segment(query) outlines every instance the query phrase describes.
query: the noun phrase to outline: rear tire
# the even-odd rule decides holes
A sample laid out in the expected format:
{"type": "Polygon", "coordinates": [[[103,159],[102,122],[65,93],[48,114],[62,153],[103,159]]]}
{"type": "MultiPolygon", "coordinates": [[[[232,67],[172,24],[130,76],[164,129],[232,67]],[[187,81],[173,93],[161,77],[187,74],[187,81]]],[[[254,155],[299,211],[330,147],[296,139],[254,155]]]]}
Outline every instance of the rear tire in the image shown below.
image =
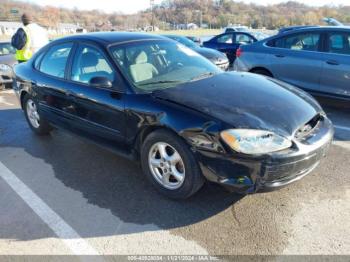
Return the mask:
{"type": "Polygon", "coordinates": [[[264,76],[273,77],[273,75],[268,70],[264,69],[258,69],[250,71],[255,74],[263,75],[264,76]]]}
{"type": "Polygon", "coordinates": [[[197,192],[203,185],[205,181],[198,164],[188,145],[180,138],[174,134],[166,130],[159,130],[150,134],[143,143],[141,150],[141,163],[143,171],[149,180],[159,192],[169,198],[176,199],[184,199],[188,198],[197,192]]]}
{"type": "Polygon", "coordinates": [[[38,106],[34,99],[29,95],[28,94],[24,96],[23,102],[23,106],[26,119],[31,129],[38,135],[42,136],[44,135],[48,135],[52,129],[50,125],[46,120],[41,117],[38,111],[38,106]]]}

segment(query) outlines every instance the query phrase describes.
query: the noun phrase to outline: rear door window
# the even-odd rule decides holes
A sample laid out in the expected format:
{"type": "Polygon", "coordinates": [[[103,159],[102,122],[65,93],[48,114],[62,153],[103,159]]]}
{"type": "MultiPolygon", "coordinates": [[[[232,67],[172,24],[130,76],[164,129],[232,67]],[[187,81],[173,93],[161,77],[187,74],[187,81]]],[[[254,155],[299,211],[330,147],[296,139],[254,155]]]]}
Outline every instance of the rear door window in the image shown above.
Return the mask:
{"type": "Polygon", "coordinates": [[[318,51],[319,49],[320,41],[321,37],[320,33],[302,33],[298,34],[295,34],[283,37],[275,40],[275,47],[294,50],[301,51],[318,51]]]}
{"type": "Polygon", "coordinates": [[[66,43],[64,44],[59,44],[54,46],[50,48],[44,56],[41,63],[40,62],[40,67],[39,71],[40,71],[48,75],[55,76],[55,77],[64,78],[67,61],[71,50],[74,44],[70,43],[66,43]]]}
{"type": "Polygon", "coordinates": [[[341,54],[350,55],[350,34],[348,33],[337,32],[335,33],[330,33],[328,36],[328,52],[330,53],[341,54]]]}

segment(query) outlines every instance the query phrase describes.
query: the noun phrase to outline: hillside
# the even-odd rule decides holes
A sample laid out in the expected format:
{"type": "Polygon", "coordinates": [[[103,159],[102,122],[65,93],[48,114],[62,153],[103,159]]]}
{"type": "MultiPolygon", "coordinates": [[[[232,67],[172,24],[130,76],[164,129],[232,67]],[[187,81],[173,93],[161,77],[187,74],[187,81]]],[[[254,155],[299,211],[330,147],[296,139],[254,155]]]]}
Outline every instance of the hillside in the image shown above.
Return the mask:
{"type": "MultiPolygon", "coordinates": [[[[350,6],[334,7],[329,6],[319,7],[312,7],[302,4],[294,2],[289,2],[277,5],[263,6],[252,4],[246,4],[229,0],[164,0],[161,4],[154,7],[154,24],[163,30],[171,27],[176,24],[185,24],[191,22],[199,24],[201,19],[203,24],[207,24],[209,28],[221,28],[231,23],[249,25],[255,28],[265,27],[269,29],[275,29],[283,26],[307,24],[319,24],[322,17],[333,17],[343,22],[350,23],[350,6]]],[[[150,9],[138,13],[133,15],[126,15],[119,13],[113,13],[107,14],[98,10],[86,11],[82,11],[75,9],[65,9],[47,6],[43,7],[28,3],[9,0],[1,0],[0,15],[0,20],[13,21],[18,21],[21,13],[25,11],[33,14],[40,23],[46,26],[54,26],[58,23],[72,23],[79,24],[90,30],[109,30],[113,29],[120,30],[141,28],[152,24],[152,15],[150,9]],[[11,14],[12,9],[18,10],[19,14],[11,14]]]]}

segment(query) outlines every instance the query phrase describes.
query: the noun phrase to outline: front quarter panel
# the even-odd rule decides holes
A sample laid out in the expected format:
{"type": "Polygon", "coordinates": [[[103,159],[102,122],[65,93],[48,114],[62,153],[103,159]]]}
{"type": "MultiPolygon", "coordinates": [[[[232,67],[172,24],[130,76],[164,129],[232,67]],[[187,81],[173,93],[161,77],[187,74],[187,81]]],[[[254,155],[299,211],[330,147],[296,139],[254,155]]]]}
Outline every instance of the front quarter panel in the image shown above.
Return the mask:
{"type": "Polygon", "coordinates": [[[218,121],[200,112],[190,109],[185,106],[174,103],[168,101],[155,98],[151,95],[146,94],[144,95],[136,94],[134,95],[129,95],[126,102],[127,128],[127,143],[130,145],[135,145],[140,137],[146,132],[159,128],[165,128],[175,133],[184,139],[194,151],[203,149],[206,150],[218,152],[222,152],[223,148],[219,140],[219,133],[223,127],[220,121],[218,121]]]}

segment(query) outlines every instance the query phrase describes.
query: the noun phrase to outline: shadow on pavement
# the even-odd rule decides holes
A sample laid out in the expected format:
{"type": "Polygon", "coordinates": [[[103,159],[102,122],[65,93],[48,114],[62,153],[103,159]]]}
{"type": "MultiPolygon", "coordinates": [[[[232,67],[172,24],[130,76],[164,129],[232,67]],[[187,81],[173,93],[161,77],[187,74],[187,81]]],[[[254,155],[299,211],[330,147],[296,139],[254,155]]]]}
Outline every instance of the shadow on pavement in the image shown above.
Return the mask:
{"type": "MultiPolygon", "coordinates": [[[[20,109],[0,110],[0,147],[13,148],[20,148],[33,157],[41,159],[52,167],[55,177],[61,181],[66,186],[82,193],[87,202],[109,210],[117,217],[126,223],[131,223],[139,225],[147,225],[152,224],[163,229],[177,228],[196,223],[216,215],[229,207],[243,197],[228,192],[218,185],[208,183],[193,197],[184,201],[173,201],[163,197],[156,192],[143,175],[138,163],[121,158],[97,146],[84,142],[61,131],[53,131],[51,135],[46,137],[39,137],[34,135],[29,128],[20,109]]],[[[96,236],[110,235],[116,232],[101,229],[96,236]]],[[[4,165],[14,165],[3,161],[4,165]]],[[[123,230],[123,233],[134,233],[123,230]]],[[[103,224],[103,220],[96,222],[103,224]]]]}

